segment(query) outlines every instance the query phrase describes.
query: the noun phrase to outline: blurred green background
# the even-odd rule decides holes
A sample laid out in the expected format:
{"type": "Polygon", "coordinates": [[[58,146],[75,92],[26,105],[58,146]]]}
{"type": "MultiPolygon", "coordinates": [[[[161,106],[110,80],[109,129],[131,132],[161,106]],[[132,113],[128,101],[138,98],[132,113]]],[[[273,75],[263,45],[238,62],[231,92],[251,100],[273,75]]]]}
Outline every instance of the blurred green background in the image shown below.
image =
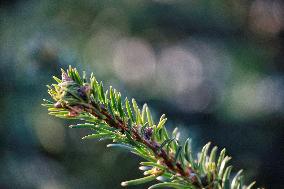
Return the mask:
{"type": "Polygon", "coordinates": [[[49,98],[45,85],[53,82],[50,76],[59,74],[61,67],[66,68],[69,64],[88,73],[94,72],[99,80],[104,80],[105,86],[112,85],[120,90],[125,95],[136,98],[140,104],[147,102],[155,113],[157,121],[159,114],[165,113],[169,118],[168,128],[179,126],[183,137],[192,137],[195,151],[210,140],[221,148],[225,147],[233,158],[234,171],[243,168],[248,182],[257,180],[257,186],[264,186],[268,188],[284,188],[283,144],[284,102],[284,43],[283,27],[284,9],[282,0],[250,0],[216,0],[212,1],[202,0],[132,0],[102,1],[86,0],[26,0],[1,1],[0,50],[0,100],[1,106],[0,121],[0,189],[22,188],[27,189],[84,189],[95,188],[100,189],[121,188],[120,181],[140,177],[138,165],[140,159],[132,154],[115,149],[105,149],[106,142],[84,141],[79,139],[89,131],[66,128],[69,122],[49,116],[46,109],[40,106],[43,98],[49,98]]]}

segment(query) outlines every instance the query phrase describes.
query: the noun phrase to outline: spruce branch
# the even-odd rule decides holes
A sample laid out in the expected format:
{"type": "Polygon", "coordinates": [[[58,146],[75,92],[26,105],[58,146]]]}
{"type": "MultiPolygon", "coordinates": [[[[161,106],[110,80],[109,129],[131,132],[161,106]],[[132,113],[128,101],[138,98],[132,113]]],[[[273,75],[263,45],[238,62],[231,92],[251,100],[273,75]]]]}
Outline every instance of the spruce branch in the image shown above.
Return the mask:
{"type": "Polygon", "coordinates": [[[243,182],[243,177],[241,170],[232,178],[231,176],[232,166],[226,166],[231,157],[227,156],[224,148],[217,157],[217,147],[210,148],[210,143],[206,144],[196,158],[192,153],[191,144],[191,140],[188,138],[184,144],[180,144],[178,129],[175,129],[171,134],[166,130],[165,125],[167,119],[164,114],[156,124],[146,103],[141,111],[134,98],[130,103],[126,97],[123,103],[121,93],[111,87],[107,90],[104,89],[102,82],[98,82],[93,73],[87,79],[84,71],[82,78],[76,69],[70,66],[67,71],[62,70],[62,74],[61,79],[53,77],[57,84],[48,85],[48,92],[54,101],[44,100],[43,106],[47,107],[50,115],[65,119],[76,119],[84,122],[69,126],[72,128],[86,128],[92,130],[93,134],[87,135],[82,139],[110,139],[113,143],[106,146],[109,147],[118,147],[126,149],[146,160],[146,162],[141,162],[140,170],[144,171],[145,177],[133,180],[122,182],[121,185],[126,186],[142,184],[155,180],[159,180],[159,183],[152,185],[150,189],[167,187],[181,189],[251,189],[255,182],[247,186],[243,182]]]}

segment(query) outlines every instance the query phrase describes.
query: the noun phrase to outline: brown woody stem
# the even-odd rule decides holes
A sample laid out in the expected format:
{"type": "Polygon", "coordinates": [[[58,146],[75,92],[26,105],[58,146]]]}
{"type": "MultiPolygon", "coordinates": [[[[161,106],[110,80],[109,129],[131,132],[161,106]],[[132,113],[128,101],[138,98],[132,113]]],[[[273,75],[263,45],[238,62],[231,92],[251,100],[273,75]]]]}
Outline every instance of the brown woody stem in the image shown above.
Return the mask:
{"type": "Polygon", "coordinates": [[[132,138],[139,142],[143,144],[152,150],[154,154],[157,158],[161,159],[163,163],[167,166],[170,171],[176,174],[180,175],[187,181],[196,186],[202,186],[202,184],[198,182],[198,181],[194,176],[190,178],[190,174],[194,173],[194,172],[191,167],[187,167],[186,170],[182,168],[180,162],[176,162],[172,156],[168,154],[167,154],[165,150],[161,148],[161,145],[155,141],[151,140],[147,140],[142,137],[139,133],[135,127],[132,127],[130,132],[129,128],[125,122],[118,118],[114,119],[107,111],[104,107],[98,107],[100,106],[95,107],[92,105],[84,103],[80,104],[86,108],[84,110],[90,113],[96,117],[103,120],[110,126],[117,129],[120,129],[122,133],[123,133],[127,132],[132,133],[132,138]],[[96,112],[100,112],[101,115],[97,115],[99,114],[96,112]]]}

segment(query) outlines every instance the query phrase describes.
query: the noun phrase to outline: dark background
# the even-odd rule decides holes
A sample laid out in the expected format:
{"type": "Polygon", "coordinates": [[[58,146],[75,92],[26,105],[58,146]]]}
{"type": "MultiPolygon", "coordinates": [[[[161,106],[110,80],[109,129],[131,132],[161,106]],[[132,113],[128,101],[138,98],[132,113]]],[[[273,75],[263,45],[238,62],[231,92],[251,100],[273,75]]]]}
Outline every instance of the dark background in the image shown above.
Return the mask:
{"type": "Polygon", "coordinates": [[[168,129],[179,126],[183,138],[192,137],[195,152],[209,141],[221,148],[225,147],[233,158],[234,171],[244,168],[247,182],[257,180],[257,187],[276,188],[283,188],[283,146],[284,100],[283,27],[284,9],[282,0],[255,0],[251,1],[239,0],[191,0],[185,1],[163,0],[107,1],[79,0],[40,0],[18,1],[1,1],[0,60],[0,121],[0,188],[46,189],[93,188],[104,189],[121,188],[120,181],[141,177],[138,167],[140,159],[132,154],[115,149],[105,149],[106,142],[83,141],[80,138],[89,132],[67,128],[69,122],[49,116],[46,109],[40,106],[43,98],[48,98],[45,85],[53,82],[50,76],[59,74],[61,67],[66,68],[69,64],[88,73],[93,71],[99,80],[103,80],[106,86],[111,84],[129,97],[135,97],[141,105],[146,101],[155,113],[155,121],[164,112],[169,118],[168,129]]]}

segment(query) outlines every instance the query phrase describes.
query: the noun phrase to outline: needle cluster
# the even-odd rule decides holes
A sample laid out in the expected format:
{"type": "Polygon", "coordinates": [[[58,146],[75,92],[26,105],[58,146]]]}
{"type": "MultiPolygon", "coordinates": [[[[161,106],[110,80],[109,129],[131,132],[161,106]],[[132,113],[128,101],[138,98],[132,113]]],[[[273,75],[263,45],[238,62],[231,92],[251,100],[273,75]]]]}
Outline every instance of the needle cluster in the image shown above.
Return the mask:
{"type": "Polygon", "coordinates": [[[254,182],[249,185],[243,183],[244,178],[241,170],[233,177],[231,176],[232,166],[227,165],[231,157],[227,156],[224,149],[217,153],[217,146],[210,148],[210,142],[205,145],[197,156],[192,153],[191,144],[191,140],[187,139],[185,143],[181,144],[179,140],[179,133],[177,128],[171,133],[168,132],[165,126],[167,119],[163,114],[157,123],[154,121],[150,111],[145,103],[141,110],[135,100],[122,99],[121,93],[111,87],[107,90],[104,89],[102,82],[98,82],[93,73],[87,79],[84,71],[82,78],[76,69],[71,67],[66,71],[62,70],[62,74],[61,79],[53,77],[57,84],[48,85],[48,92],[54,101],[44,100],[43,106],[47,107],[50,115],[65,119],[75,119],[80,120],[79,124],[69,126],[72,128],[85,128],[90,129],[93,133],[82,138],[85,139],[108,139],[113,142],[106,147],[117,147],[124,148],[146,160],[140,163],[141,165],[140,170],[144,171],[144,177],[133,180],[126,181],[121,183],[122,186],[136,185],[146,183],[155,180],[159,182],[149,187],[149,189],[159,188],[194,189],[252,189],[254,182]]]}

